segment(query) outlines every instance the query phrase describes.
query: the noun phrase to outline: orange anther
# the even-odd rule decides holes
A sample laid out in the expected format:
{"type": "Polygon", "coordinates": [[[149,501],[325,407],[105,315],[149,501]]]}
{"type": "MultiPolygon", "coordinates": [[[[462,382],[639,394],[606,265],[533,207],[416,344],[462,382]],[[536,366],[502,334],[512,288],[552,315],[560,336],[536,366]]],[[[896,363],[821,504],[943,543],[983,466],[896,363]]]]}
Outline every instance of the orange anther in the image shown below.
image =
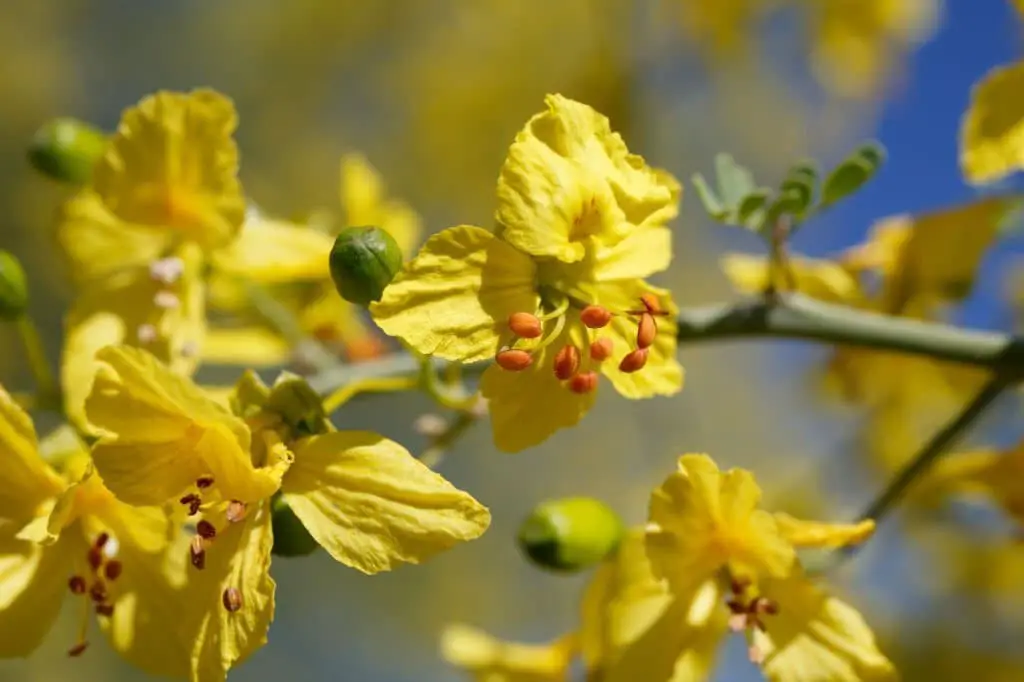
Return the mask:
{"type": "Polygon", "coordinates": [[[596,329],[605,327],[611,319],[612,315],[610,311],[603,307],[598,305],[589,305],[580,312],[580,319],[586,327],[596,329]]]}
{"type": "Polygon", "coordinates": [[[602,361],[610,357],[613,351],[613,341],[609,338],[601,338],[594,341],[590,347],[590,357],[595,361],[602,361]]]}
{"type": "Polygon", "coordinates": [[[653,343],[657,334],[657,325],[654,316],[648,313],[644,313],[640,318],[636,340],[638,349],[645,349],[650,347],[653,343]]]}
{"type": "Polygon", "coordinates": [[[575,346],[570,344],[563,347],[556,355],[553,362],[555,376],[560,380],[564,381],[570,379],[578,370],[580,363],[580,354],[579,349],[575,346]]]}
{"type": "Polygon", "coordinates": [[[508,321],[508,326],[513,333],[522,338],[532,339],[541,336],[542,332],[542,324],[538,317],[532,314],[524,312],[519,312],[511,314],[508,321]]]}
{"type": "Polygon", "coordinates": [[[620,371],[627,373],[632,373],[638,371],[644,367],[648,359],[649,349],[645,348],[632,351],[623,358],[619,366],[620,371]]]}
{"type": "Polygon", "coordinates": [[[598,382],[598,376],[595,372],[587,371],[576,375],[572,377],[568,384],[571,391],[578,394],[584,394],[592,392],[596,389],[598,382]]]}
{"type": "Polygon", "coordinates": [[[495,360],[500,367],[508,371],[521,371],[532,365],[532,357],[528,352],[517,349],[507,349],[499,352],[496,356],[495,360]]]}
{"type": "Polygon", "coordinates": [[[641,295],[640,300],[647,312],[653,315],[659,315],[663,313],[663,311],[658,298],[653,294],[648,292],[641,295]]]}

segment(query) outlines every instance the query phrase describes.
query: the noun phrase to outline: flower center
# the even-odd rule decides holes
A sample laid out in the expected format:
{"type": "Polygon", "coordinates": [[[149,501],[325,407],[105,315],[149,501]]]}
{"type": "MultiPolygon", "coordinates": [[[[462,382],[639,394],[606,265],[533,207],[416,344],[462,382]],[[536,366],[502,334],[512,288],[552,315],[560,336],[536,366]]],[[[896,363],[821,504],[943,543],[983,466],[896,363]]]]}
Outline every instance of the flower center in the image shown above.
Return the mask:
{"type": "Polygon", "coordinates": [[[83,597],[79,634],[76,643],[68,651],[69,656],[76,657],[82,654],[88,647],[89,610],[92,604],[97,616],[109,618],[113,615],[114,607],[110,589],[112,585],[122,574],[123,565],[117,558],[119,542],[107,532],[102,532],[91,543],[85,555],[84,571],[72,575],[68,581],[69,590],[75,595],[83,597]]]}
{"type": "Polygon", "coordinates": [[[194,529],[195,533],[189,546],[190,564],[199,571],[205,568],[207,551],[214,542],[218,534],[228,526],[243,520],[247,512],[247,504],[236,500],[213,502],[204,502],[204,494],[208,493],[215,483],[213,476],[203,476],[196,480],[194,490],[181,497],[178,502],[185,507],[189,517],[202,516],[195,521],[194,529]],[[224,522],[219,529],[214,521],[222,517],[224,522]]]}
{"type": "MultiPolygon", "coordinates": [[[[765,617],[778,615],[779,607],[776,602],[756,593],[749,578],[733,578],[730,582],[731,595],[725,603],[730,612],[729,627],[733,632],[751,634],[755,629],[763,632],[767,630],[765,617]]],[[[766,653],[753,644],[748,647],[748,656],[753,664],[762,665],[766,653]]]]}
{"type": "Polygon", "coordinates": [[[551,363],[551,370],[564,387],[575,393],[584,394],[595,391],[599,376],[595,369],[612,356],[616,350],[611,337],[601,335],[601,331],[618,319],[636,325],[635,343],[620,359],[617,370],[626,373],[638,372],[646,366],[650,350],[658,334],[657,318],[667,314],[656,296],[647,292],[638,299],[638,305],[632,309],[612,311],[600,305],[586,303],[556,291],[551,293],[542,291],[542,310],[534,312],[518,312],[511,315],[506,324],[512,337],[495,356],[496,364],[506,371],[522,371],[531,366],[537,353],[560,339],[567,324],[578,325],[583,331],[583,348],[571,343],[563,345],[554,353],[551,363]]]}

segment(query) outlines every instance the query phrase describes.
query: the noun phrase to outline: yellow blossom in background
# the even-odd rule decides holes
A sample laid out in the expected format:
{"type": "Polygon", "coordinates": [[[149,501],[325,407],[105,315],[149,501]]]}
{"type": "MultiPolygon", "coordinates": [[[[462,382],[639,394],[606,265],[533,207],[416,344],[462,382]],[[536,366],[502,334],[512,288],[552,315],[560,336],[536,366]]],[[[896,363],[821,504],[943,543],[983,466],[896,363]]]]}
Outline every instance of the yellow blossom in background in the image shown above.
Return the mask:
{"type": "Polygon", "coordinates": [[[938,463],[928,476],[925,486],[933,489],[937,488],[956,494],[965,494],[989,500],[997,505],[1020,526],[1024,528],[1024,440],[1004,451],[993,448],[951,454],[938,463]]]}
{"type": "MultiPolygon", "coordinates": [[[[795,679],[826,682],[860,682],[898,679],[894,668],[877,647],[872,633],[856,610],[820,589],[803,571],[795,553],[798,547],[838,548],[866,540],[875,529],[872,521],[847,526],[805,521],[759,509],[760,490],[750,472],[736,469],[721,471],[707,455],[683,455],[677,468],[652,495],[645,547],[654,577],[666,581],[667,588],[686,616],[669,620],[657,640],[676,643],[678,657],[691,656],[696,663],[712,655],[716,641],[731,631],[746,636],[750,657],[768,680],[782,682],[795,679]]],[[[654,682],[674,679],[672,666],[642,678],[654,682]]],[[[627,640],[626,648],[646,644],[644,634],[627,640]]],[[[618,596],[628,604],[630,595],[627,589],[618,596]]]]}
{"type": "Polygon", "coordinates": [[[123,346],[103,349],[97,356],[102,364],[86,406],[89,419],[103,434],[93,451],[95,465],[117,497],[132,504],[176,505],[196,531],[188,552],[192,567],[189,586],[195,593],[183,618],[185,632],[197,632],[191,651],[191,672],[195,680],[224,679],[229,669],[264,644],[274,610],[274,584],[268,573],[272,543],[270,498],[278,492],[311,535],[335,560],[369,574],[387,570],[403,563],[417,563],[454,545],[481,535],[491,521],[487,509],[419,462],[399,445],[371,432],[331,430],[326,422],[312,436],[288,423],[266,403],[266,389],[248,379],[239,384],[235,402],[246,414],[244,420],[216,402],[185,377],[174,373],[145,351],[123,346]]]}
{"type": "Polygon", "coordinates": [[[661,0],[672,5],[672,9],[678,12],[683,30],[689,42],[706,51],[715,59],[728,59],[750,52],[758,22],[784,4],[782,0],[661,0]]]}
{"type": "Polygon", "coordinates": [[[75,609],[80,615],[77,639],[69,648],[69,655],[82,655],[91,643],[90,627],[94,612],[113,649],[150,674],[181,676],[188,672],[188,660],[168,634],[167,623],[175,621],[183,604],[162,571],[168,521],[159,508],[132,507],[115,499],[92,468],[88,455],[74,432],[64,426],[39,443],[30,418],[0,388],[0,466],[4,472],[0,484],[0,658],[24,657],[36,649],[52,626],[66,597],[77,601],[75,609]],[[59,473],[43,459],[59,462],[59,473]]]}
{"type": "Polygon", "coordinates": [[[441,654],[447,662],[466,671],[473,682],[566,682],[571,661],[577,645],[575,635],[567,635],[547,644],[528,644],[498,640],[479,630],[465,625],[450,625],[443,631],[441,639],[441,654]]]}
{"type": "Polygon", "coordinates": [[[666,223],[677,215],[680,186],[669,174],[649,168],[640,157],[630,154],[621,137],[611,131],[608,120],[586,105],[553,94],[546,99],[546,111],[534,116],[516,137],[499,177],[495,230],[467,225],[449,228],[431,237],[370,309],[380,328],[421,353],[464,363],[495,359],[481,379],[481,393],[489,402],[495,444],[511,453],[538,444],[558,429],[574,426],[593,405],[599,373],[608,378],[618,392],[632,399],[673,394],[682,388],[682,370],[675,357],[675,307],[666,291],[647,284],[643,278],[666,268],[671,258],[671,235],[666,223]]]}

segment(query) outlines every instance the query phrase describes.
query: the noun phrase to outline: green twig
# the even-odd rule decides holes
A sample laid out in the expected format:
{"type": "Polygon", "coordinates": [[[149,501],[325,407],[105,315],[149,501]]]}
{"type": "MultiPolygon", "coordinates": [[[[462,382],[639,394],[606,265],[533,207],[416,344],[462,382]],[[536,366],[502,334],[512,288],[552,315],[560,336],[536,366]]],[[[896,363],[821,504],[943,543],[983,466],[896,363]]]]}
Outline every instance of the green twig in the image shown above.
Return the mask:
{"type": "Polygon", "coordinates": [[[49,407],[53,403],[60,404],[59,388],[50,365],[46,357],[44,348],[38,329],[32,319],[26,315],[22,315],[15,323],[25,352],[29,367],[35,381],[37,390],[37,398],[35,402],[37,407],[49,407]]]}
{"type": "Polygon", "coordinates": [[[436,437],[430,445],[418,457],[423,464],[432,469],[436,469],[442,461],[446,453],[454,444],[478,419],[478,415],[473,410],[466,410],[459,413],[443,432],[436,437]]]}

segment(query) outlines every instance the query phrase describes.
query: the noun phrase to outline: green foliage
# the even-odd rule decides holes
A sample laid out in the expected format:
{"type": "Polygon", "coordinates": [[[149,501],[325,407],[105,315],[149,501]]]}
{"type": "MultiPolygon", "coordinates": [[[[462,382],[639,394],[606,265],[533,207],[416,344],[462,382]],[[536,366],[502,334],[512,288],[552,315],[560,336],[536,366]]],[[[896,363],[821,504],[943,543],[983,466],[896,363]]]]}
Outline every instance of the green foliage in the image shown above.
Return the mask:
{"type": "Polygon", "coordinates": [[[282,496],[276,495],[272,501],[271,507],[272,517],[273,544],[272,553],[277,556],[284,557],[296,557],[307,556],[318,549],[319,545],[311,535],[282,496]]]}
{"type": "Polygon", "coordinates": [[[866,184],[878,171],[885,159],[885,149],[878,142],[868,142],[860,147],[842,161],[827,177],[822,187],[821,208],[827,207],[853,194],[866,184]]]}
{"type": "Polygon", "coordinates": [[[42,126],[35,134],[28,150],[28,160],[38,172],[60,182],[76,185],[85,184],[90,180],[94,166],[104,153],[108,143],[107,136],[101,131],[77,119],[64,117],[53,119],[42,126]]]}
{"type": "Polygon", "coordinates": [[[18,319],[25,313],[28,303],[28,287],[25,273],[18,259],[7,251],[0,251],[0,319],[7,321],[13,321],[18,319]]]}

